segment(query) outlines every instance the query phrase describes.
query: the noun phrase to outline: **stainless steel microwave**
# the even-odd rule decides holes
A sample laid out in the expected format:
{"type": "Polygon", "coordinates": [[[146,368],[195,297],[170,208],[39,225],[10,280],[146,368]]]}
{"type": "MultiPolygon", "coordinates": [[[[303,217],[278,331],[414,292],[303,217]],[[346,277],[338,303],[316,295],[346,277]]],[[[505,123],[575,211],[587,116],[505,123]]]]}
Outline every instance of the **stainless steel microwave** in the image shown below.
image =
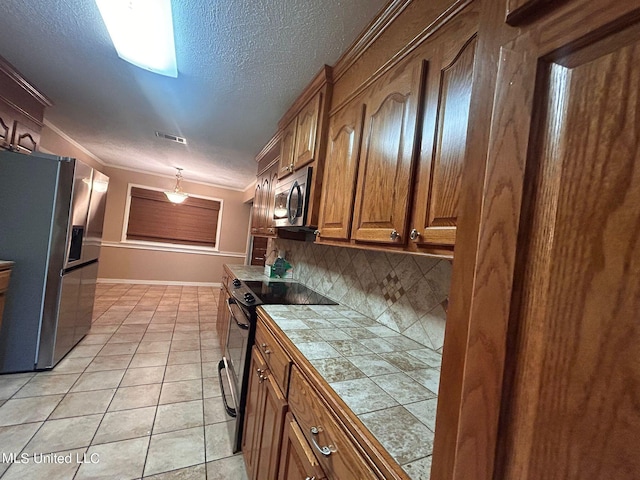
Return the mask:
{"type": "Polygon", "coordinates": [[[306,167],[279,181],[275,190],[275,201],[273,211],[273,219],[276,227],[304,227],[307,219],[308,201],[310,193],[311,183],[312,167],[306,167]]]}

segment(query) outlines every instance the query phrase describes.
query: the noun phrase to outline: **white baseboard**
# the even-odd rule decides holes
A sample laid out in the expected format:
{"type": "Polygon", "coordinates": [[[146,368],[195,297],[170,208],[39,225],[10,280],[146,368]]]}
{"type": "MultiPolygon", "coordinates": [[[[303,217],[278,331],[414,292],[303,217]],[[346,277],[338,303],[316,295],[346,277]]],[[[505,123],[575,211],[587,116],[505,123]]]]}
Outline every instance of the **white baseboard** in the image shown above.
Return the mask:
{"type": "Polygon", "coordinates": [[[117,284],[136,284],[157,285],[180,286],[193,286],[214,287],[218,288],[222,286],[220,282],[195,282],[173,281],[149,280],[127,279],[98,278],[96,283],[117,284]]]}

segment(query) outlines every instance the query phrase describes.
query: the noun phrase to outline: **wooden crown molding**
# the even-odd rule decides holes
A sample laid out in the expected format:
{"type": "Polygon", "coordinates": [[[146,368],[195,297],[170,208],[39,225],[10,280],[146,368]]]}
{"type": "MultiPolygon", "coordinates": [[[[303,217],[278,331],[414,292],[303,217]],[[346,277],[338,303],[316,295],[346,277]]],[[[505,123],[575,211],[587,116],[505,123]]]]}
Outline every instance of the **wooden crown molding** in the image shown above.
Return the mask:
{"type": "Polygon", "coordinates": [[[0,70],[12,79],[41,104],[45,107],[50,107],[54,105],[51,100],[39,91],[30,83],[8,62],[2,57],[0,57],[0,70]]]}
{"type": "Polygon", "coordinates": [[[282,131],[279,129],[258,154],[255,159],[258,165],[258,170],[257,174],[260,175],[275,163],[279,162],[280,148],[281,139],[282,135],[282,131]]]}
{"type": "MultiPolygon", "coordinates": [[[[441,27],[447,24],[450,20],[464,9],[477,0],[457,0],[445,11],[430,23],[405,46],[385,62],[363,83],[355,89],[339,104],[332,104],[329,114],[333,115],[361,93],[379,78],[399,63],[408,56],[425,41],[439,31],[441,27]]],[[[412,1],[408,0],[407,4],[412,1]]]]}
{"type": "Polygon", "coordinates": [[[413,0],[392,0],[367,26],[363,32],[345,52],[336,63],[333,68],[334,81],[337,81],[362,55],[404,10],[410,5],[413,0]]]}
{"type": "Polygon", "coordinates": [[[30,120],[32,122],[39,127],[42,128],[44,125],[43,121],[35,117],[30,113],[14,102],[2,95],[0,95],[0,103],[4,103],[14,110],[30,120]]]}
{"type": "Polygon", "coordinates": [[[324,65],[318,73],[299,96],[283,116],[278,124],[280,130],[284,129],[289,123],[315,95],[319,91],[327,84],[332,85],[333,83],[333,68],[328,65],[324,65]]]}

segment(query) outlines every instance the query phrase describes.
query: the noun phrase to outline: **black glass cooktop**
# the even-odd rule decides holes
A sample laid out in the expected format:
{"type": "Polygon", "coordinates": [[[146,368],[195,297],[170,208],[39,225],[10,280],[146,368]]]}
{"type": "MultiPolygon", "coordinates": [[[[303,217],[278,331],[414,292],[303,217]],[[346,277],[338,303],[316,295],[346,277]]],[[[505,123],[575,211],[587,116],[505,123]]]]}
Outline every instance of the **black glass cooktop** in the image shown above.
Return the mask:
{"type": "Polygon", "coordinates": [[[337,303],[308,288],[302,284],[294,282],[279,282],[257,281],[244,281],[248,288],[253,291],[260,300],[265,304],[304,305],[334,305],[337,303]]]}

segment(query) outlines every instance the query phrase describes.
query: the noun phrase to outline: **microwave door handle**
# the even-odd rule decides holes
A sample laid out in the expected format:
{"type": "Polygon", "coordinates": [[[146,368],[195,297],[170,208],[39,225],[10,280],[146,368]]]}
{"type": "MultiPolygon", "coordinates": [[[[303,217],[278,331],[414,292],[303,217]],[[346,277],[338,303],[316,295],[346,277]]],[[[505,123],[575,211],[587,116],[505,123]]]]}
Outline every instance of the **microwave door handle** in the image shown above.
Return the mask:
{"type": "Polygon", "coordinates": [[[290,190],[287,199],[287,215],[290,223],[294,225],[297,215],[297,209],[292,213],[291,202],[292,196],[294,189],[298,190],[299,197],[301,197],[302,191],[301,193],[301,188],[297,181],[295,181],[290,190]]]}

